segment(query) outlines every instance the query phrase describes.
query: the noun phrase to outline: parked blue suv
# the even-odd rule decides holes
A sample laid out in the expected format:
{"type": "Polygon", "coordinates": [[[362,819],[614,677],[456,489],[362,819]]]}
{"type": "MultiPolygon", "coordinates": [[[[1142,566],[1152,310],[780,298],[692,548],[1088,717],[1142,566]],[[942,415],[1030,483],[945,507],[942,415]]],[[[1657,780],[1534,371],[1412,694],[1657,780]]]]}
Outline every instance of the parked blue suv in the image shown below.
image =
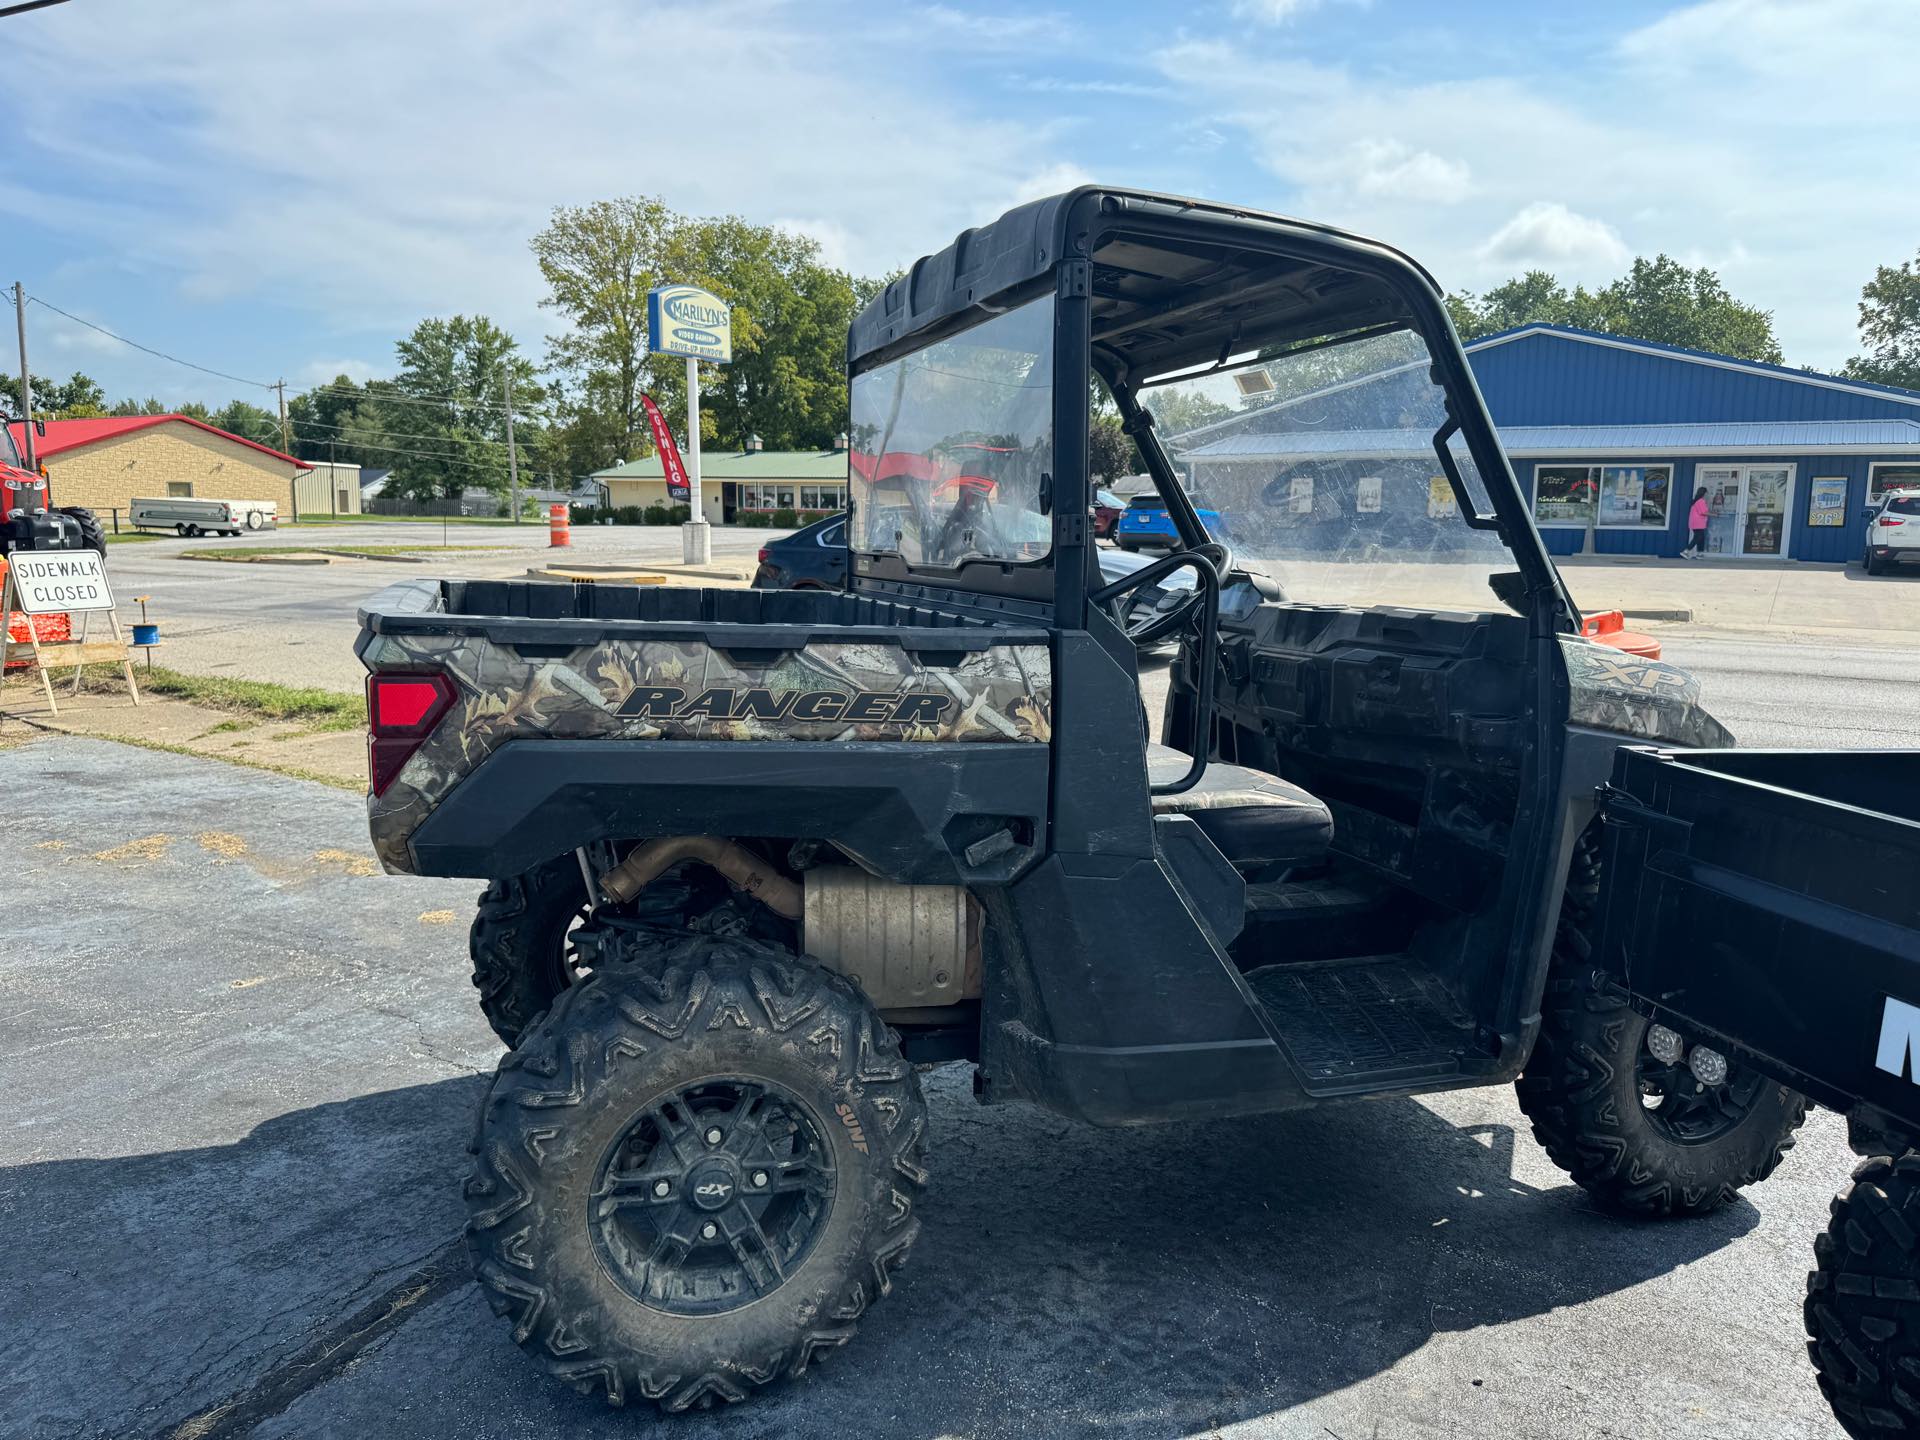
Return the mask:
{"type": "MultiPolygon", "coordinates": [[[[1114,529],[1115,542],[1124,550],[1133,551],[1149,547],[1178,548],[1180,540],[1163,499],[1156,494],[1141,494],[1132,498],[1114,529]]],[[[1197,499],[1194,503],[1202,523],[1213,538],[1222,540],[1226,535],[1226,526],[1221,514],[1197,499]]]]}

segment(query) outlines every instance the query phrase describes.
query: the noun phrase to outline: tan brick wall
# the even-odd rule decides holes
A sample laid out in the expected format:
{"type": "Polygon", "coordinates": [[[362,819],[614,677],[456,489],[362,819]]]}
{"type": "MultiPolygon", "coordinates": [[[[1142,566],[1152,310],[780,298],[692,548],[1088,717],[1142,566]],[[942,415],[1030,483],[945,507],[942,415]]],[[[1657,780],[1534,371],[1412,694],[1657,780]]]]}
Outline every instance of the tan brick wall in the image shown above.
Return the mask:
{"type": "Polygon", "coordinates": [[[134,498],[165,498],[170,482],[188,482],[194,499],[275,501],[280,516],[290,519],[291,481],[297,468],[261,452],[185,424],[167,422],[47,458],[52,504],[106,509],[126,509],[134,498]]]}

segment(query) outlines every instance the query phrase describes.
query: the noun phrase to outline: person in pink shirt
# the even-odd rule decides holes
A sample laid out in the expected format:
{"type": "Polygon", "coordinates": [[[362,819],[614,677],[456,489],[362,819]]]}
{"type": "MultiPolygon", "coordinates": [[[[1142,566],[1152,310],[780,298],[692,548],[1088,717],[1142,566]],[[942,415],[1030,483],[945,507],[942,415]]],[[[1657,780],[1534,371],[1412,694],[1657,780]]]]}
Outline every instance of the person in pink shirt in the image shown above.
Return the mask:
{"type": "Polygon", "coordinates": [[[1709,519],[1709,507],[1706,487],[1702,486],[1697,489],[1688,514],[1688,526],[1691,533],[1689,543],[1680,553],[1683,558],[1698,558],[1705,553],[1705,549],[1709,519]]]}

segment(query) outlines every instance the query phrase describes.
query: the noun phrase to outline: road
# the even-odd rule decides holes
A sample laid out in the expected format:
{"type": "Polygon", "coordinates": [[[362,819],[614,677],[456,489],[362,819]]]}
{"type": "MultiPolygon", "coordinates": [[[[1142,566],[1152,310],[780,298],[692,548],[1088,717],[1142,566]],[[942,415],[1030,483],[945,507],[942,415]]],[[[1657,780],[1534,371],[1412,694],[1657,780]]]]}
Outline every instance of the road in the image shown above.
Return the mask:
{"type": "Polygon", "coordinates": [[[1704,1220],[1644,1226],[1604,1218],[1545,1160],[1505,1088],[1221,1123],[1096,1132],[1026,1107],[978,1108],[958,1067],[929,1074],[934,1179],[915,1256],[853,1343],[800,1380],[719,1416],[615,1415],[538,1375],[466,1278],[459,1233],[471,1119],[498,1053],[466,983],[464,933],[475,885],[373,874],[360,800],[312,784],[193,758],[47,736],[0,752],[0,862],[17,897],[0,950],[0,1215],[9,1348],[0,1379],[0,1436],[39,1437],[608,1437],[1075,1437],[1631,1437],[1673,1434],[1830,1440],[1838,1436],[1805,1362],[1798,1315],[1810,1244],[1851,1161],[1837,1120],[1816,1115],[1779,1173],[1745,1200],[1704,1220]]]}
{"type": "MultiPolygon", "coordinates": [[[[166,541],[114,548],[109,563],[118,595],[148,594],[164,635],[156,660],[190,671],[350,690],[359,688],[364,673],[352,654],[357,606],[373,591],[402,577],[424,575],[516,576],[551,557],[537,527],[447,526],[450,543],[504,548],[431,555],[442,529],[437,524],[360,524],[308,527],[227,541],[166,541]],[[341,560],[327,566],[236,565],[179,561],[177,551],[211,545],[241,546],[421,544],[427,559],[418,564],[341,560]]],[[[1902,648],[1840,643],[1805,632],[1788,641],[1663,626],[1648,626],[1661,638],[1668,658],[1701,676],[1709,706],[1747,745],[1920,746],[1920,681],[1902,648]]],[[[667,527],[584,527],[576,533],[575,556],[598,564],[678,560],[679,532],[667,527]]],[[[713,530],[715,559],[745,561],[777,531],[713,530]]],[[[1159,676],[1148,666],[1149,707],[1157,713],[1159,676]]]]}
{"type": "MultiPolygon", "coordinates": [[[[360,603],[382,587],[413,576],[523,578],[528,568],[562,558],[597,564],[679,562],[681,535],[674,527],[580,527],[569,551],[550,551],[544,526],[446,525],[447,542],[455,548],[436,554],[443,532],[439,523],[362,522],[330,526],[307,526],[228,539],[166,540],[110,547],[109,570],[117,600],[148,595],[149,613],[163,631],[155,662],[187,671],[349,691],[359,689],[365,674],[352,652],[360,603]],[[194,562],[176,558],[184,550],[418,545],[421,561],[336,559],[327,565],[194,562]]],[[[716,562],[750,563],[758,548],[785,531],[715,528],[711,545],[716,562]]]]}

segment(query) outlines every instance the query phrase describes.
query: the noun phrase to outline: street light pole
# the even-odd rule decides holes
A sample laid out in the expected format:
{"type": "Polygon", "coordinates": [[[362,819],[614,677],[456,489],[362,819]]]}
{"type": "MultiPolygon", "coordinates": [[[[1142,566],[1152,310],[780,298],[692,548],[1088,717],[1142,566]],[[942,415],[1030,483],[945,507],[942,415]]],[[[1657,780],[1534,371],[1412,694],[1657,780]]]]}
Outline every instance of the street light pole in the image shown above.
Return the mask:
{"type": "Polygon", "coordinates": [[[683,528],[683,564],[707,564],[711,557],[709,528],[702,507],[698,360],[690,356],[686,360],[687,388],[687,460],[690,518],[683,528]]]}
{"type": "Polygon", "coordinates": [[[27,354],[26,330],[24,319],[24,293],[22,284],[16,280],[14,287],[18,334],[20,366],[20,392],[23,424],[24,450],[27,468],[31,472],[36,469],[36,450],[33,417],[31,382],[27,354]]]}

